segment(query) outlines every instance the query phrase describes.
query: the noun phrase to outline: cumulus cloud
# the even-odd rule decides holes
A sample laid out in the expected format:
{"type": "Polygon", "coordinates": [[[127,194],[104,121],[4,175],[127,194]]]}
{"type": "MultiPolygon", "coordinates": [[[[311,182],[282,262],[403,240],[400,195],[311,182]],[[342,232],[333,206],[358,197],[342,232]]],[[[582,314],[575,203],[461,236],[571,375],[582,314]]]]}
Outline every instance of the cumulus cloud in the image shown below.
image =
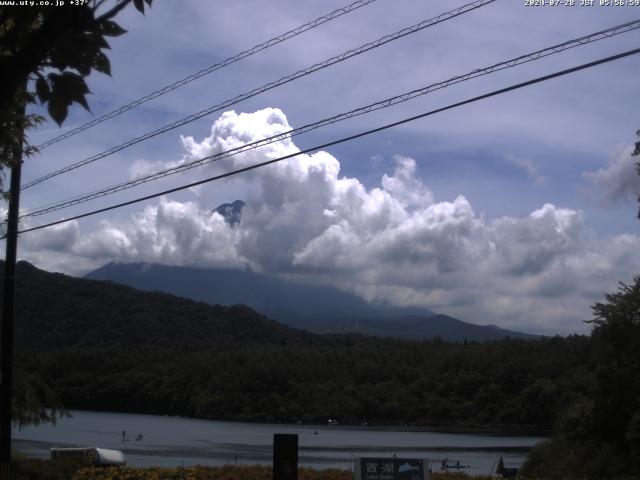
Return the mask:
{"type": "MultiPolygon", "coordinates": [[[[92,234],[79,235],[75,224],[56,230],[45,230],[25,246],[34,251],[63,251],[86,262],[138,261],[180,265],[244,268],[316,282],[330,283],[374,301],[423,306],[467,320],[538,332],[587,331],[582,321],[591,317],[589,305],[638,270],[637,236],[629,235],[598,239],[591,236],[579,211],[546,204],[526,216],[488,219],[476,213],[464,195],[449,201],[437,201],[418,173],[415,160],[404,156],[395,156],[396,169],[383,175],[378,186],[368,189],[357,179],[340,174],[340,161],[325,151],[303,155],[253,171],[237,180],[248,186],[240,224],[233,227],[210,205],[175,201],[164,198],[134,215],[129,222],[104,221],[92,234]]],[[[183,136],[184,161],[210,155],[290,129],[285,114],[271,107],[252,114],[225,112],[212,126],[211,135],[199,141],[183,136]]],[[[291,139],[286,140],[224,160],[225,168],[236,168],[299,151],[291,139]]]]}
{"type": "Polygon", "coordinates": [[[596,198],[605,204],[610,205],[631,200],[635,200],[640,193],[640,177],[636,170],[637,157],[632,157],[633,148],[629,147],[613,158],[606,167],[594,171],[584,172],[583,176],[589,180],[595,187],[594,193],[596,198]]]}
{"type": "Polygon", "coordinates": [[[219,213],[203,210],[192,202],[176,202],[161,198],[157,205],[149,205],[140,213],[134,215],[131,222],[121,225],[104,222],[98,230],[79,239],[72,247],[72,252],[79,256],[107,261],[113,260],[137,262],[162,263],[173,265],[205,265],[225,267],[241,267],[241,260],[235,247],[237,241],[238,231],[229,228],[223,217],[219,213]]]}
{"type": "Polygon", "coordinates": [[[132,180],[155,173],[161,169],[161,164],[156,162],[151,162],[144,159],[136,159],[131,165],[128,169],[129,179],[132,180]]]}
{"type": "Polygon", "coordinates": [[[28,250],[46,250],[54,252],[65,252],[69,250],[79,238],[79,228],[77,220],[53,226],[45,230],[38,230],[33,232],[29,235],[25,235],[21,237],[21,245],[28,250]]]}

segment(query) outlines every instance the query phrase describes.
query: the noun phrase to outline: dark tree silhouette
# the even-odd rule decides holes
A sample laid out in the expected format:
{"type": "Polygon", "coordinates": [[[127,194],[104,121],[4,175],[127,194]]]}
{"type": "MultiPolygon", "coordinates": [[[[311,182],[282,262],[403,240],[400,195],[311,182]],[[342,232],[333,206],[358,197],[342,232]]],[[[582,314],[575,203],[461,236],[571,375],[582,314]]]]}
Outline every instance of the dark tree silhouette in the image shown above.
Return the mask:
{"type": "MultiPolygon", "coordinates": [[[[120,12],[131,3],[144,14],[145,3],[151,6],[152,0],[121,0],[114,2],[86,0],[80,5],[69,5],[64,7],[46,6],[0,6],[0,70],[2,74],[2,87],[0,91],[0,170],[18,160],[13,158],[16,147],[25,143],[24,132],[45,118],[35,115],[23,114],[25,104],[39,102],[47,105],[49,116],[60,125],[65,121],[70,104],[78,103],[88,110],[89,106],[85,96],[90,92],[84,79],[94,71],[111,75],[110,63],[105,51],[110,48],[106,38],[124,34],[125,30],[112,20],[120,12]],[[112,3],[111,8],[105,8],[108,3],[112,3]]],[[[33,151],[27,146],[25,155],[33,151]]]]}
{"type": "MultiPolygon", "coordinates": [[[[111,19],[131,3],[144,14],[145,2],[149,7],[153,0],[83,0],[63,6],[17,5],[0,7],[0,68],[2,84],[0,91],[0,174],[5,167],[18,167],[24,156],[30,155],[35,150],[26,142],[26,130],[45,120],[43,116],[25,113],[27,105],[37,101],[47,105],[49,116],[60,125],[65,121],[70,104],[78,103],[88,110],[89,106],[85,96],[90,92],[84,79],[94,71],[111,75],[110,61],[104,52],[110,47],[105,38],[122,35],[126,31],[111,19]]],[[[52,389],[37,375],[17,371],[11,417],[19,425],[54,420],[60,411],[60,404],[52,389]]],[[[19,189],[15,189],[9,206],[18,205],[19,189]]],[[[3,357],[3,367],[11,371],[10,354],[8,360],[3,357]]],[[[9,335],[3,339],[3,348],[8,348],[12,341],[9,335]]],[[[0,192],[2,192],[2,176],[0,176],[0,192]]]]}
{"type": "Polygon", "coordinates": [[[640,276],[636,276],[631,285],[621,284],[617,292],[606,295],[605,302],[593,305],[594,314],[591,353],[592,386],[587,396],[574,403],[564,414],[557,424],[552,438],[534,449],[524,469],[527,476],[545,478],[636,478],[640,473],[640,365],[638,352],[640,352],[640,276]]]}
{"type": "MultiPolygon", "coordinates": [[[[640,131],[639,129],[636,133],[638,140],[635,144],[635,148],[633,152],[632,151],[632,156],[640,156],[640,131]]],[[[640,175],[640,160],[635,163],[637,174],[640,175]]],[[[638,217],[640,220],[640,207],[638,213],[638,217]]],[[[640,194],[639,192],[638,201],[640,205],[640,194]]]]}

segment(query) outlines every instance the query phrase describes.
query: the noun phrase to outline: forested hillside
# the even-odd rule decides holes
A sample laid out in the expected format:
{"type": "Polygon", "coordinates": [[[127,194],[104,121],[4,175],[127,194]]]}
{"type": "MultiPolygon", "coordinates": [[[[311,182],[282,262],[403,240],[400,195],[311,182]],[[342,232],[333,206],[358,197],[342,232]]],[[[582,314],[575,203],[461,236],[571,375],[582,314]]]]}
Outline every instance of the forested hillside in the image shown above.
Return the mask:
{"type": "Polygon", "coordinates": [[[210,344],[214,342],[257,340],[261,342],[273,342],[298,341],[315,337],[311,334],[291,328],[271,320],[245,306],[215,306],[182,298],[169,294],[153,292],[141,292],[130,287],[107,282],[82,279],[42,271],[25,262],[17,264],[16,295],[16,344],[21,348],[53,349],[123,343],[132,344],[162,342],[166,341],[210,344]]]}
{"type": "Polygon", "coordinates": [[[294,343],[282,345],[252,342],[221,343],[211,346],[168,342],[152,345],[122,343],[100,348],[74,348],[23,352],[19,362],[30,371],[38,371],[51,382],[67,407],[76,408],[181,415],[215,419],[296,422],[324,422],[331,417],[343,423],[396,424],[484,427],[488,426],[549,428],[558,412],[578,398],[585,389],[588,378],[588,339],[583,337],[530,341],[514,340],[468,344],[450,344],[437,341],[414,343],[385,339],[336,337],[312,344],[294,343]]]}
{"type": "Polygon", "coordinates": [[[68,408],[73,408],[180,415],[229,420],[323,422],[332,417],[343,423],[398,424],[430,426],[550,428],[559,412],[586,394],[591,377],[590,338],[584,337],[503,340],[490,342],[448,343],[438,340],[416,342],[352,335],[316,335],[286,327],[244,307],[211,306],[165,294],[142,292],[112,283],[79,279],[41,271],[26,263],[19,264],[18,275],[16,365],[47,380],[68,408]]]}
{"type": "Polygon", "coordinates": [[[448,341],[471,341],[498,340],[506,337],[533,339],[534,335],[500,328],[494,325],[482,325],[466,322],[422,308],[414,307],[401,307],[386,303],[370,303],[355,295],[327,286],[305,284],[247,270],[204,268],[137,263],[124,264],[111,262],[88,274],[86,278],[97,280],[108,280],[146,291],[159,291],[213,304],[242,304],[247,305],[272,319],[293,327],[316,333],[354,333],[411,340],[421,340],[439,337],[448,341]]]}

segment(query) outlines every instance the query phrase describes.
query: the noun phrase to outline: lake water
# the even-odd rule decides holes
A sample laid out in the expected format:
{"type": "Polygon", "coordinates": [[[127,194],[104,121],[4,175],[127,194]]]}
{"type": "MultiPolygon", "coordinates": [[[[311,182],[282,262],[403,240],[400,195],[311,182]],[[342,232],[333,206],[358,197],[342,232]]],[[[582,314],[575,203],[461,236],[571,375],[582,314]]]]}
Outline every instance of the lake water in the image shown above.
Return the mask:
{"type": "Polygon", "coordinates": [[[273,433],[294,433],[299,435],[299,462],[302,467],[351,469],[354,457],[363,456],[423,458],[432,462],[434,471],[439,470],[442,460],[447,458],[451,464],[459,461],[461,465],[469,465],[462,471],[475,474],[489,474],[501,454],[507,466],[520,466],[531,446],[541,441],[543,437],[494,434],[449,433],[422,430],[343,426],[262,424],[223,422],[161,416],[78,411],[71,411],[72,417],[61,419],[55,426],[45,425],[14,430],[14,443],[17,451],[31,456],[48,458],[51,446],[92,446],[122,450],[130,466],[174,466],[242,464],[270,464],[272,460],[273,433]],[[123,442],[122,431],[126,430],[126,438],[123,442]],[[140,433],[143,439],[135,440],[140,433]]]}

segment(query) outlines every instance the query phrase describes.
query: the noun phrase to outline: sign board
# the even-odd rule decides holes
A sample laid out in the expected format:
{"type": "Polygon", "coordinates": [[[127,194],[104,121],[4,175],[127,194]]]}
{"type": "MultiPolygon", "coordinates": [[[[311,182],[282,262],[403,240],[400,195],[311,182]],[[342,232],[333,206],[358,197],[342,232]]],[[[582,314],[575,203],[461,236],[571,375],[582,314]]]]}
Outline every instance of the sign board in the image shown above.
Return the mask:
{"type": "Polygon", "coordinates": [[[428,462],[426,468],[424,459],[406,458],[355,457],[355,466],[356,480],[428,480],[429,476],[428,469],[428,462]]]}

